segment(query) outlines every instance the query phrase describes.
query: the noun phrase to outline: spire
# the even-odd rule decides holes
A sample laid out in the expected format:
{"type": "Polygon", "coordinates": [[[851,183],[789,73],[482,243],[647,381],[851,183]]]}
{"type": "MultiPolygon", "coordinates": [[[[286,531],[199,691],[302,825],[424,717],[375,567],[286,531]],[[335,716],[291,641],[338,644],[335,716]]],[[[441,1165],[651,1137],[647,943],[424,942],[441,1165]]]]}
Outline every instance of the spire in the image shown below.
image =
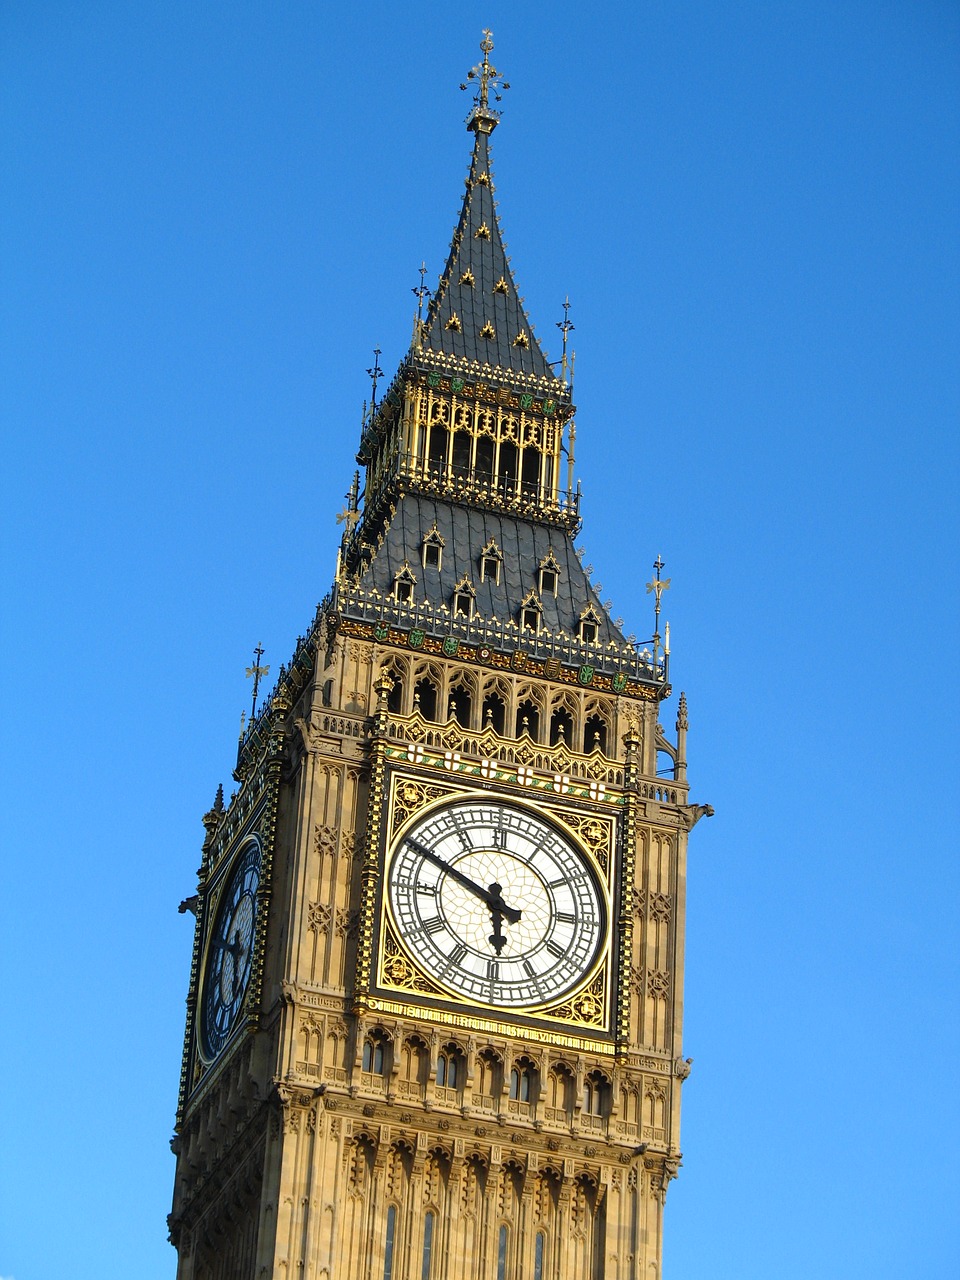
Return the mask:
{"type": "Polygon", "coordinates": [[[481,44],[484,60],[468,73],[468,79],[477,83],[474,106],[467,119],[467,129],[476,135],[461,213],[440,283],[428,307],[426,320],[419,328],[419,349],[520,374],[557,380],[532,330],[510,270],[494,201],[494,187],[490,156],[490,136],[499,121],[499,114],[490,104],[490,97],[501,100],[496,88],[508,88],[488,59],[494,43],[488,30],[481,44]]]}

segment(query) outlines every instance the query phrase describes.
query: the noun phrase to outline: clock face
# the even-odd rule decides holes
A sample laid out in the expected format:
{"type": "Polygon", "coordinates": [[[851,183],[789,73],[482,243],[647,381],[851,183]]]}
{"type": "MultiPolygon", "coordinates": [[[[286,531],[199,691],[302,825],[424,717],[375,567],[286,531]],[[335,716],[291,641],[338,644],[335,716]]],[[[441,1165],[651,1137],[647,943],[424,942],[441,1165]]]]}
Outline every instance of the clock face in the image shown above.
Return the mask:
{"type": "Polygon", "coordinates": [[[606,931],[603,895],[583,853],[544,818],[525,809],[483,798],[455,802],[414,824],[395,847],[388,876],[388,897],[395,924],[412,956],[445,988],[482,1005],[520,1009],[555,1001],[580,983],[594,965],[606,931]]]}
{"type": "Polygon", "coordinates": [[[257,894],[260,878],[260,850],[256,841],[250,841],[244,848],[230,873],[219,902],[214,928],[210,938],[201,1011],[202,1042],[205,1056],[211,1060],[220,1052],[237,1020],[250,979],[257,914],[257,894]]]}

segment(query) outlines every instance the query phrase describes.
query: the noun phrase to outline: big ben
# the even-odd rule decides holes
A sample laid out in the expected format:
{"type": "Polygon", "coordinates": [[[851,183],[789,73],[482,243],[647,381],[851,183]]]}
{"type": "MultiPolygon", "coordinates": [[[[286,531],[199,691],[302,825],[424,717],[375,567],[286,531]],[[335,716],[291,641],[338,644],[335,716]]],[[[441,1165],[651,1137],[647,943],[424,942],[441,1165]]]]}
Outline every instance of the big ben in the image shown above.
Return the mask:
{"type": "Polygon", "coordinates": [[[276,1276],[336,1280],[637,1280],[660,1276],[665,1193],[680,1164],[680,1092],[689,1070],[681,1035],[687,833],[711,807],[688,802],[685,697],[667,733],[659,714],[671,692],[668,630],[660,622],[665,580],[659,556],[646,583],[656,627],[641,645],[610,619],[574,544],[581,525],[574,472],[575,414],[568,354],[549,363],[518,296],[495,205],[491,151],[500,81],[485,32],[467,127],[474,137],[461,214],[437,289],[420,291],[412,344],[384,390],[376,363],[332,585],[271,693],[241,735],[234,795],[205,814],[176,1136],[177,1170],[170,1226],[181,1280],[244,1280],[276,1276]]]}

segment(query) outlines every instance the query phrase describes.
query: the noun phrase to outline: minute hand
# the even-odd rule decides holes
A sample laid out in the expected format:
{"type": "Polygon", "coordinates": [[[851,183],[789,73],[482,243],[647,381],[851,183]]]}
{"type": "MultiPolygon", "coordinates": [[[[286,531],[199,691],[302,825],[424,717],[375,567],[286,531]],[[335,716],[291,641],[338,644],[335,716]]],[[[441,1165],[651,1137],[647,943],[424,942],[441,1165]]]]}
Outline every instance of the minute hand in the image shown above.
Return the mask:
{"type": "Polygon", "coordinates": [[[509,907],[503,900],[499,892],[495,893],[469,878],[454,865],[445,861],[426,846],[414,840],[407,840],[408,845],[422,856],[426,858],[469,889],[491,909],[500,911],[508,923],[515,924],[520,920],[522,914],[520,910],[509,907]]]}

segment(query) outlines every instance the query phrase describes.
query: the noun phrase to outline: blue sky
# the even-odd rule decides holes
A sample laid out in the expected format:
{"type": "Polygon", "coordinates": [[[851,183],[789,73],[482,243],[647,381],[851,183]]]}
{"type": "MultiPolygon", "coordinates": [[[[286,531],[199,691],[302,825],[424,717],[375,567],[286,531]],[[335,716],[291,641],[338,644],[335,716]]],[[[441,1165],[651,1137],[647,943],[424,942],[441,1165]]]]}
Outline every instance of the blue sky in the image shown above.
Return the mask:
{"type": "Polygon", "coordinates": [[[470,151],[461,82],[487,25],[510,88],[493,148],[501,216],[521,293],[553,358],[564,296],[571,297],[586,557],[628,630],[650,633],[649,566],[659,552],[667,563],[674,686],[689,696],[692,794],[718,811],[693,834],[689,872],[683,1168],[667,1202],[665,1279],[949,1278],[959,1274],[957,1054],[957,551],[960,144],[960,13],[952,3],[757,3],[465,4],[331,8],[310,4],[8,1],[0,15],[0,414],[5,446],[2,653],[5,680],[3,994],[0,1274],[17,1280],[175,1274],[164,1230],[191,930],[175,906],[193,887],[205,809],[230,773],[252,648],[261,639],[275,671],[328,588],[374,345],[391,372],[408,344],[420,259],[437,278],[453,228],[470,151]]]}

